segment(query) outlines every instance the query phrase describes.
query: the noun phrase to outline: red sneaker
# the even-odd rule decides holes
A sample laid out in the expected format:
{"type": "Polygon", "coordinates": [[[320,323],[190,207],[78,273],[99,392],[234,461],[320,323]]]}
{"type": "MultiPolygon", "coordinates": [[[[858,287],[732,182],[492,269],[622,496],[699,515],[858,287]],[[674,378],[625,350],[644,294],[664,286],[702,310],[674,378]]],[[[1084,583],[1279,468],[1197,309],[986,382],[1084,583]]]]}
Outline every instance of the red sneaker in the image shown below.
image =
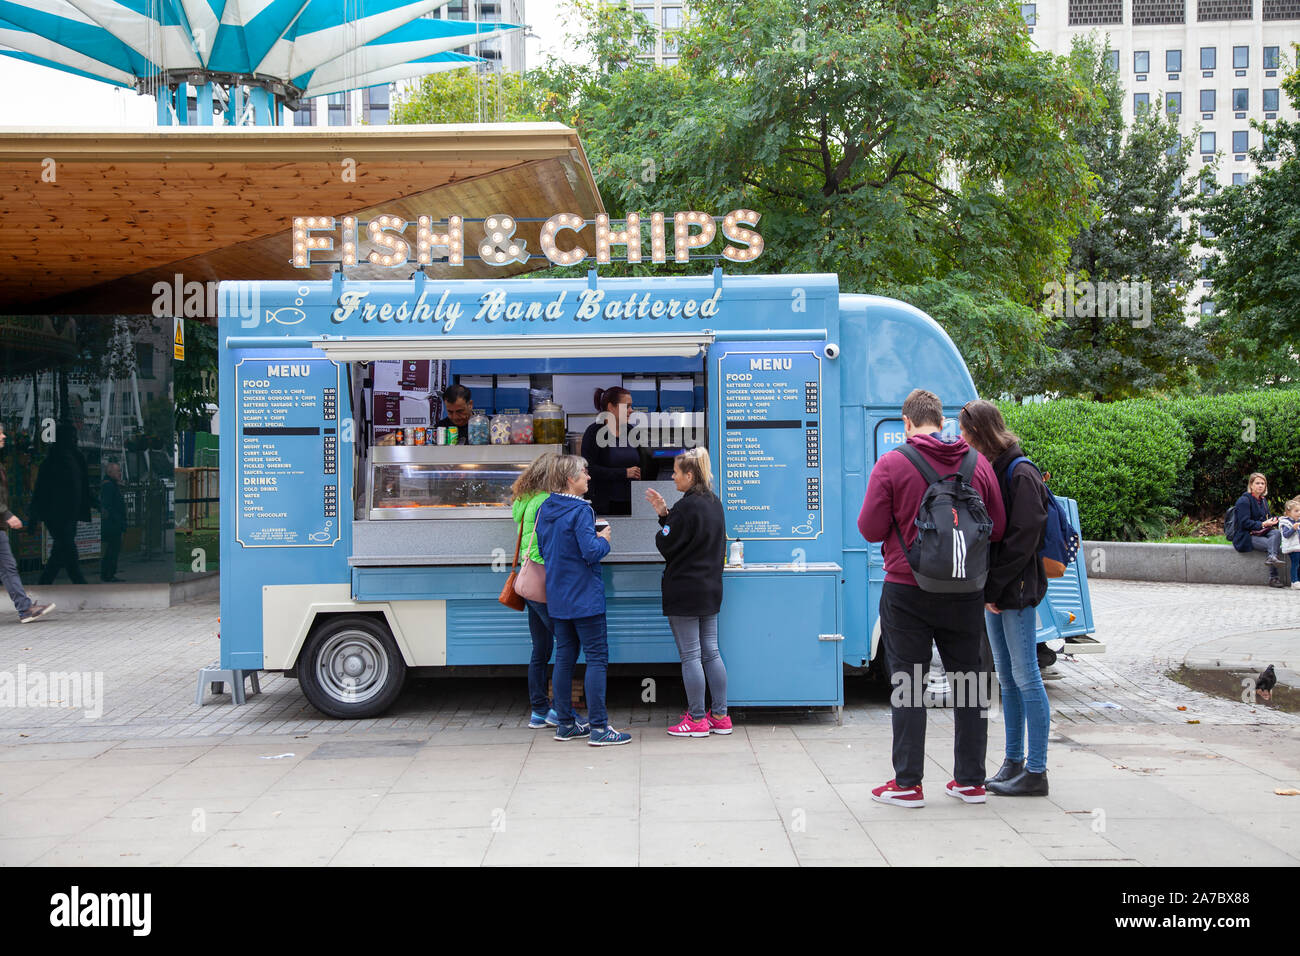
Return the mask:
{"type": "Polygon", "coordinates": [[[710,732],[708,720],[704,718],[697,720],[692,719],[689,713],[685,713],[678,724],[666,730],[669,735],[680,737],[708,737],[710,732]]]}
{"type": "Polygon", "coordinates": [[[921,784],[914,787],[901,787],[897,785],[896,781],[892,779],[885,784],[872,790],[872,799],[878,802],[906,807],[923,807],[925,803],[921,784]]]}
{"type": "Polygon", "coordinates": [[[946,791],[949,795],[957,798],[967,803],[986,803],[986,798],[985,786],[959,786],[954,779],[946,785],[946,791]]]}
{"type": "Polygon", "coordinates": [[[710,730],[713,734],[726,735],[733,733],[733,728],[731,718],[727,716],[718,717],[709,712],[706,718],[710,730]]]}

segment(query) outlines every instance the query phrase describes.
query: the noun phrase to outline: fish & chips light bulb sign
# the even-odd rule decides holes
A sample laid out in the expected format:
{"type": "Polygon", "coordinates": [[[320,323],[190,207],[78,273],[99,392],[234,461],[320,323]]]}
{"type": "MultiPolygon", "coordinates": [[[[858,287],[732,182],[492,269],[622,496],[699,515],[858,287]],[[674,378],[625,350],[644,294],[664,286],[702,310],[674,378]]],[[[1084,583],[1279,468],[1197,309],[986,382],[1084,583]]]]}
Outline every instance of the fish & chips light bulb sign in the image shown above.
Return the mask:
{"type": "MultiPolygon", "coordinates": [[[[327,263],[348,267],[363,261],[373,266],[398,268],[413,262],[421,267],[439,261],[458,268],[469,258],[497,268],[526,263],[531,256],[525,239],[515,236],[520,219],[501,213],[477,220],[454,216],[436,222],[429,216],[421,216],[412,222],[386,213],[364,222],[353,216],[336,217],[324,216],[295,217],[292,230],[292,265],[301,268],[327,263]],[[465,255],[465,224],[482,222],[483,237],[477,246],[478,255],[465,255]],[[363,234],[371,247],[363,256],[358,239],[363,234]],[[408,232],[415,226],[414,244],[408,232]],[[336,253],[335,259],[317,254],[336,253]]],[[[593,255],[581,243],[587,226],[594,227],[594,258],[598,264],[609,264],[613,247],[624,247],[627,263],[643,262],[644,221],[638,213],[629,213],[625,220],[612,220],[603,213],[588,221],[576,213],[559,212],[544,221],[540,231],[541,253],[554,265],[573,266],[593,255]],[[562,233],[572,233],[564,238],[569,248],[561,249],[557,243],[562,233]]],[[[735,263],[751,262],[763,252],[764,240],[755,229],[761,214],[749,209],[735,209],[721,217],[698,211],[678,212],[671,215],[673,262],[689,263],[693,250],[703,250],[714,242],[720,227],[725,241],[720,256],[735,263]]],[[[656,211],[649,216],[650,262],[666,264],[668,215],[656,211]]],[[[719,258],[699,251],[697,257],[719,258]]]]}

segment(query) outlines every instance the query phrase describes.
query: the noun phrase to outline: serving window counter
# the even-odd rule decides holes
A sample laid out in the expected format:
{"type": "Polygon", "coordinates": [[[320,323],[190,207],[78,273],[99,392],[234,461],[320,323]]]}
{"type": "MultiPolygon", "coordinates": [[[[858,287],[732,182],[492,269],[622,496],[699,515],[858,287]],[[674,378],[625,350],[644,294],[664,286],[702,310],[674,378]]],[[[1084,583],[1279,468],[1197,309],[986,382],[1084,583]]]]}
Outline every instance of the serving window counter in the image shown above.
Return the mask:
{"type": "Polygon", "coordinates": [[[883,571],[878,548],[860,540],[855,523],[871,466],[888,445],[904,397],[914,387],[931,388],[955,411],[977,394],[959,355],[939,325],[903,302],[839,293],[834,275],[709,276],[671,278],[433,281],[258,283],[260,316],[221,315],[221,404],[235,435],[222,441],[222,667],[282,671],[297,676],[310,702],[329,715],[359,718],[391,706],[409,670],[526,664],[531,644],[525,616],[498,603],[517,537],[509,511],[509,487],[527,464],[546,451],[570,451],[587,410],[555,391],[566,421],[565,443],[408,446],[375,443],[375,403],[365,390],[376,363],[395,360],[447,362],[448,377],[495,384],[494,413],[521,396],[509,390],[538,377],[635,376],[636,440],[644,461],[665,465],[633,483],[631,514],[611,516],[612,552],[602,563],[612,664],[674,664],[679,658],[661,606],[662,563],[653,540],[660,526],[643,493],[654,486],[671,505],[679,497],[669,478],[674,450],[702,443],[709,450],[730,539],[743,542],[744,565],[725,568],[719,641],[729,669],[729,701],[736,706],[841,706],[845,665],[865,666],[875,650],[876,608],[883,571]],[[652,406],[655,383],[693,411],[652,406]],[[290,309],[295,325],[260,320],[290,309]]]}

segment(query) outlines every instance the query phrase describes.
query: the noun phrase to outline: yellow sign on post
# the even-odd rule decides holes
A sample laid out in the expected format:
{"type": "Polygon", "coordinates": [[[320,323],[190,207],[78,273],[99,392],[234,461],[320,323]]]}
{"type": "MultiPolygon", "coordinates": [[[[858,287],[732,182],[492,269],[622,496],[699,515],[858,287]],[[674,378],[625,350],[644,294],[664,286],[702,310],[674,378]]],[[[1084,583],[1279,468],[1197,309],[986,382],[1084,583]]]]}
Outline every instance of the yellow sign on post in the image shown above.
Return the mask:
{"type": "Polygon", "coordinates": [[[174,317],[174,360],[181,361],[185,360],[185,349],[183,325],[183,319],[179,317],[174,317]]]}

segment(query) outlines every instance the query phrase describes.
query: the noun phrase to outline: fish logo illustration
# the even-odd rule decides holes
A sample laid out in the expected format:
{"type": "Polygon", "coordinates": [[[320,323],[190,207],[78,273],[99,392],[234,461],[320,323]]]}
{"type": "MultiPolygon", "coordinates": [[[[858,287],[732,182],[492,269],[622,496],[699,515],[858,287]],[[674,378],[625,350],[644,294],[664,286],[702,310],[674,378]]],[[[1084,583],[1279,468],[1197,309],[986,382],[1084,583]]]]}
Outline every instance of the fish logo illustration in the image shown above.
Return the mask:
{"type": "Polygon", "coordinates": [[[274,311],[266,310],[266,324],[297,325],[306,319],[306,314],[300,308],[290,306],[278,309],[274,311]]]}

